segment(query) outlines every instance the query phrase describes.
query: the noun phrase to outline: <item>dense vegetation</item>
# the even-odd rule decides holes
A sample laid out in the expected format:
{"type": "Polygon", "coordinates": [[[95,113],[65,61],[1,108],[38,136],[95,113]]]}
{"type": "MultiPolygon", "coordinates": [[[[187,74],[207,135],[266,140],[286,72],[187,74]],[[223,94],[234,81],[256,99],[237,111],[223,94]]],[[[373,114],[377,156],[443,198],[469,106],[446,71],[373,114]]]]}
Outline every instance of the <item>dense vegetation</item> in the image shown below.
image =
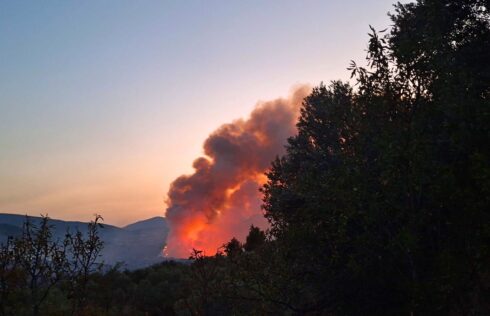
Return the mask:
{"type": "Polygon", "coordinates": [[[85,234],[79,231],[72,232],[67,231],[63,240],[53,238],[53,230],[48,217],[43,217],[39,224],[33,224],[26,215],[21,236],[16,238],[9,237],[6,242],[0,243],[0,315],[46,315],[57,314],[60,302],[56,297],[62,293],[68,300],[64,301],[63,314],[78,314],[85,309],[87,305],[88,285],[93,273],[102,267],[97,262],[103,244],[99,236],[100,216],[96,216],[95,220],[89,223],[85,234]],[[57,300],[54,306],[46,303],[51,300],[57,300]]]}
{"type": "MultiPolygon", "coordinates": [[[[222,252],[213,257],[205,257],[196,249],[191,256],[192,264],[167,263],[136,271],[120,271],[116,268],[103,272],[70,274],[56,283],[42,306],[36,303],[41,292],[24,285],[3,283],[6,265],[1,266],[2,314],[7,315],[27,313],[94,315],[238,315],[260,314],[364,315],[490,315],[490,163],[489,129],[490,123],[490,2],[486,0],[420,0],[415,3],[396,6],[392,16],[393,26],[388,32],[371,30],[365,69],[353,63],[350,68],[355,86],[340,81],[318,86],[304,101],[298,126],[298,134],[289,139],[286,154],[273,162],[264,188],[264,212],[272,227],[266,233],[253,226],[244,244],[234,239],[224,245],[222,252]],[[14,305],[4,306],[8,295],[14,305]],[[64,290],[78,288],[77,293],[64,290]]],[[[22,282],[33,279],[27,275],[21,278],[22,282]]]]}

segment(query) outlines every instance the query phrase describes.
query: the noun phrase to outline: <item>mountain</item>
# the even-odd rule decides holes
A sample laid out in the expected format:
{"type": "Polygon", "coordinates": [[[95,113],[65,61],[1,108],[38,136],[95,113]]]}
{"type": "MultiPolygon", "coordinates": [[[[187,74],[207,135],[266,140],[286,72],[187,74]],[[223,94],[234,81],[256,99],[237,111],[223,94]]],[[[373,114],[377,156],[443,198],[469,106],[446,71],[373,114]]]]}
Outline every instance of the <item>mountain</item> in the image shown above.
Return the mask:
{"type": "MultiPolygon", "coordinates": [[[[161,217],[155,217],[145,220],[139,221],[121,228],[116,226],[110,225],[104,223],[99,234],[104,243],[104,247],[101,254],[101,261],[108,265],[113,265],[120,262],[128,269],[134,269],[144,267],[164,260],[161,254],[168,234],[168,226],[165,218],[161,217]]],[[[22,231],[22,226],[26,219],[25,215],[8,214],[0,213],[0,242],[4,242],[8,236],[16,237],[21,235],[22,231]]],[[[79,231],[86,233],[88,223],[84,222],[70,221],[66,221],[54,219],[50,219],[54,239],[62,240],[67,231],[74,232],[79,231]]],[[[36,225],[41,221],[41,217],[28,216],[30,222],[36,225]]]]}
{"type": "Polygon", "coordinates": [[[155,217],[148,219],[139,221],[128,225],[124,227],[124,229],[132,231],[143,230],[154,229],[158,229],[163,226],[166,226],[166,221],[164,217],[155,217]]]}

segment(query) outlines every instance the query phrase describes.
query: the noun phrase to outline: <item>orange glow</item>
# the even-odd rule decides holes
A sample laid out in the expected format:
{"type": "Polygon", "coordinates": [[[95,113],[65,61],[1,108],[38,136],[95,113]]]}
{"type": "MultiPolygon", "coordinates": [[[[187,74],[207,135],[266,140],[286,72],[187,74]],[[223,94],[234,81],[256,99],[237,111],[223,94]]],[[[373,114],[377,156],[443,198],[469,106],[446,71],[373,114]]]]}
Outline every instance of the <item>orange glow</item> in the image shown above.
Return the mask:
{"type": "Polygon", "coordinates": [[[238,186],[226,190],[226,199],[215,217],[211,220],[202,215],[202,213],[195,213],[186,217],[169,237],[166,253],[171,256],[185,257],[189,255],[193,249],[203,250],[206,255],[213,255],[222,247],[224,243],[235,237],[243,240],[248,232],[250,225],[260,226],[263,229],[267,228],[267,222],[260,212],[260,195],[258,188],[264,183],[258,181],[266,179],[262,174],[250,176],[252,179],[244,181],[238,186]]]}
{"type": "Polygon", "coordinates": [[[295,133],[295,126],[301,102],[310,91],[309,87],[301,87],[288,99],[280,99],[259,104],[247,120],[237,120],[232,123],[223,125],[210,135],[204,144],[205,157],[198,158],[193,162],[194,174],[179,176],[171,185],[168,195],[166,216],[171,226],[166,251],[170,257],[188,257],[193,249],[202,250],[207,255],[213,255],[227,242],[234,237],[244,241],[251,225],[266,229],[268,224],[261,211],[261,196],[258,188],[268,180],[264,174],[274,157],[284,152],[284,145],[287,138],[295,133]]]}

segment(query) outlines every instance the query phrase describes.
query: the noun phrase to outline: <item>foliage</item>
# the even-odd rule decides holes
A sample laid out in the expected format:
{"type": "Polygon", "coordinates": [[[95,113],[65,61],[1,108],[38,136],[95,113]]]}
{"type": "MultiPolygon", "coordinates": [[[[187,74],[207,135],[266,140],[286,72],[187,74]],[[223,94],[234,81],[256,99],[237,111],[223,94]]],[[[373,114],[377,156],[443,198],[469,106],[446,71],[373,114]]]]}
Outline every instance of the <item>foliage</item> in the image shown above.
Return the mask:
{"type": "Polygon", "coordinates": [[[245,251],[254,251],[258,249],[263,246],[266,240],[266,234],[258,227],[251,225],[249,233],[247,237],[246,236],[246,241],[243,247],[245,251]]]}
{"type": "Polygon", "coordinates": [[[392,32],[382,36],[372,28],[367,56],[368,68],[359,67],[353,62],[350,69],[357,82],[355,90],[347,84],[335,81],[329,86],[320,85],[305,99],[298,125],[298,135],[290,139],[286,155],[276,160],[268,174],[269,182],[263,187],[265,212],[272,225],[271,235],[289,256],[292,277],[297,274],[296,267],[305,274],[294,281],[303,283],[297,296],[300,309],[343,314],[406,314],[411,313],[486,314],[489,307],[484,298],[488,295],[489,229],[489,149],[490,35],[488,3],[481,1],[419,1],[413,4],[397,5],[392,32]],[[306,287],[312,287],[312,292],[301,293],[306,287]]]}
{"type": "Polygon", "coordinates": [[[87,236],[77,232],[74,236],[68,231],[63,241],[53,240],[51,227],[47,216],[43,216],[39,224],[33,224],[27,216],[23,228],[22,235],[18,238],[9,237],[6,242],[0,245],[0,315],[39,315],[47,313],[43,306],[52,293],[64,286],[66,286],[77,293],[72,300],[72,309],[71,314],[79,314],[78,310],[82,307],[87,294],[85,290],[88,275],[95,271],[96,261],[102,248],[102,243],[99,238],[97,229],[101,217],[97,215],[94,221],[89,224],[87,236]]]}

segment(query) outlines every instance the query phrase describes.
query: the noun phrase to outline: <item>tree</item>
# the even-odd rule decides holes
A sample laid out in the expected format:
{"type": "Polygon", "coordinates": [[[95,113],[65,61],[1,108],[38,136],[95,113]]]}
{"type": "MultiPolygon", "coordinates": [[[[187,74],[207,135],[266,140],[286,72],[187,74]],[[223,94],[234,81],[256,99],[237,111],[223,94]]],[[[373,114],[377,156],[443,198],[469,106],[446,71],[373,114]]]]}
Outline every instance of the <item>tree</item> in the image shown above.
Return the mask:
{"type": "Polygon", "coordinates": [[[489,221],[490,154],[489,150],[490,34],[488,1],[468,0],[427,0],[405,5],[397,4],[392,18],[394,25],[390,33],[371,31],[367,57],[368,68],[359,67],[354,63],[349,67],[357,82],[355,89],[341,82],[333,82],[330,86],[319,85],[304,101],[298,126],[298,134],[290,139],[286,155],[274,161],[263,190],[266,215],[271,223],[271,236],[285,255],[291,278],[302,284],[297,293],[296,310],[346,314],[451,313],[455,314],[486,313],[489,309],[484,299],[489,273],[487,264],[490,260],[487,244],[490,236],[489,221]]]}
{"type": "Polygon", "coordinates": [[[66,314],[70,311],[62,309],[63,303],[58,306],[44,306],[52,299],[72,303],[72,314],[80,314],[83,310],[87,294],[87,285],[90,274],[96,271],[97,259],[102,248],[102,242],[98,235],[99,222],[102,218],[98,215],[88,226],[87,237],[78,231],[74,235],[67,231],[64,240],[54,239],[52,227],[47,216],[43,216],[39,221],[32,220],[26,216],[21,235],[16,238],[9,237],[6,242],[0,245],[0,315],[39,315],[55,313],[66,314]],[[66,286],[71,291],[62,291],[66,286]],[[72,294],[66,297],[67,292],[72,294]]]}
{"type": "Polygon", "coordinates": [[[11,314],[10,297],[16,289],[18,280],[18,274],[17,263],[14,256],[14,247],[13,238],[9,236],[5,243],[0,244],[0,315],[4,316],[10,314],[11,314]]]}
{"type": "Polygon", "coordinates": [[[251,225],[249,232],[249,233],[246,238],[246,241],[243,247],[245,251],[253,251],[257,249],[262,246],[265,242],[266,240],[266,236],[264,231],[263,231],[258,227],[251,225]]]}
{"type": "Polygon", "coordinates": [[[39,225],[33,224],[26,215],[26,220],[23,226],[22,238],[14,240],[14,246],[13,251],[17,265],[22,273],[28,294],[28,301],[30,302],[32,315],[39,315],[41,306],[55,285],[59,283],[63,278],[67,261],[65,245],[52,241],[52,233],[48,217],[43,215],[39,225]]]}
{"type": "Polygon", "coordinates": [[[104,219],[99,215],[95,215],[95,219],[88,224],[86,236],[79,230],[74,235],[67,233],[65,241],[65,245],[69,248],[70,257],[67,261],[67,265],[70,282],[70,288],[72,300],[72,314],[75,315],[83,311],[86,305],[87,293],[87,285],[91,274],[99,270],[102,266],[97,262],[103,247],[103,242],[99,236],[99,228],[103,227],[99,222],[104,219]]]}
{"type": "Polygon", "coordinates": [[[230,241],[223,246],[224,250],[224,254],[225,253],[227,257],[234,257],[238,255],[243,252],[243,247],[241,243],[235,238],[232,238],[230,241]]]}

